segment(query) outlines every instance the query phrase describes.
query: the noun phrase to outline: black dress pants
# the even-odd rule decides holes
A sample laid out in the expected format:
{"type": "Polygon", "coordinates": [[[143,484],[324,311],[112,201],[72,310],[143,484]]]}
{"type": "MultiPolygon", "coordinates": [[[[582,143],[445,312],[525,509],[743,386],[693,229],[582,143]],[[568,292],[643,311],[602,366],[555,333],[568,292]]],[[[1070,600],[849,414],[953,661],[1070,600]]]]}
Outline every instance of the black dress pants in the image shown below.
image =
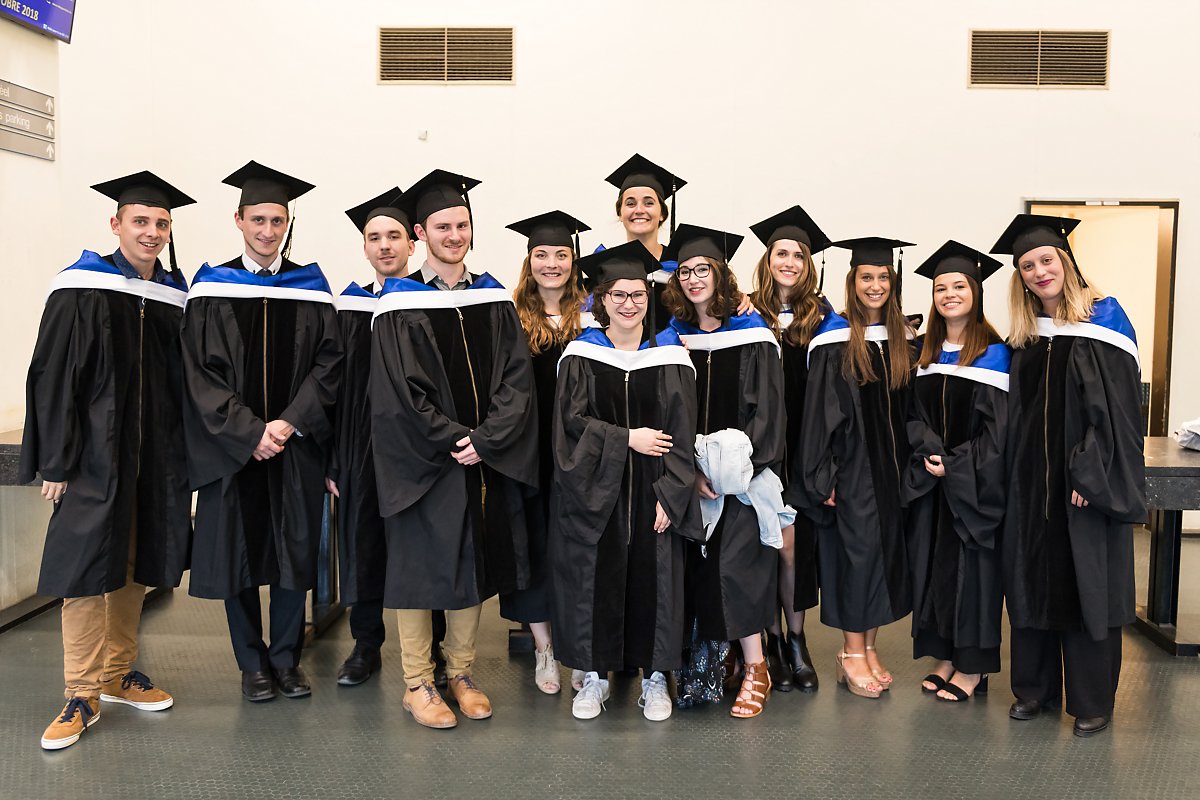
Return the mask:
{"type": "Polygon", "coordinates": [[[269,668],[280,670],[298,666],[304,641],[304,630],[308,592],[291,590],[272,585],[270,589],[269,621],[270,625],[270,646],[263,642],[262,613],[258,587],[247,589],[224,601],[235,657],[241,671],[264,671],[269,668]]]}
{"type": "Polygon", "coordinates": [[[382,599],[367,601],[360,601],[351,607],[349,615],[349,627],[357,646],[375,650],[380,650],[386,638],[386,630],[383,615],[383,603],[382,599]]]}
{"type": "Polygon", "coordinates": [[[1096,642],[1084,631],[1051,631],[1013,627],[1011,631],[1010,647],[1012,692],[1020,701],[1035,701],[1054,707],[1062,697],[1065,683],[1066,710],[1069,715],[1079,718],[1108,717],[1112,715],[1122,659],[1121,627],[1110,628],[1108,638],[1096,642]]]}

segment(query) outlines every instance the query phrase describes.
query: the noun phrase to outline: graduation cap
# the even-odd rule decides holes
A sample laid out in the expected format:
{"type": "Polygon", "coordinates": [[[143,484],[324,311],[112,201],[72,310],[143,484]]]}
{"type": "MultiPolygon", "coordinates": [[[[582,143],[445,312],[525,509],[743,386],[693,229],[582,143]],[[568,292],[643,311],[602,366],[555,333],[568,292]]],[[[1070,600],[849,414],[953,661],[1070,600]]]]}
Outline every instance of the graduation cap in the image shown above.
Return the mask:
{"type": "Polygon", "coordinates": [[[1011,254],[1013,258],[1013,267],[1017,266],[1022,256],[1034,249],[1044,246],[1052,246],[1063,250],[1070,254],[1077,274],[1083,286],[1087,286],[1068,241],[1068,235],[1080,224],[1080,220],[1068,218],[1028,214],[1017,214],[989,252],[996,254],[1011,254]]]}
{"type": "MultiPolygon", "coordinates": [[[[777,241],[784,239],[794,240],[808,247],[811,254],[822,252],[833,243],[800,205],[795,205],[749,227],[751,231],[768,249],[777,241]]],[[[822,256],[818,289],[818,293],[823,289],[824,261],[822,256]]]]}
{"type": "Polygon", "coordinates": [[[288,207],[290,202],[315,188],[312,184],[260,164],[252,160],[225,178],[222,183],[242,189],[238,206],[255,205],[265,203],[270,203],[288,207]]]}
{"type": "MultiPolygon", "coordinates": [[[[137,204],[169,210],[195,203],[194,199],[149,171],[143,171],[94,185],[91,188],[116,201],[118,210],[123,206],[129,204],[137,204]]],[[[168,246],[170,264],[172,272],[179,272],[175,252],[174,231],[172,230],[168,246]]]]}
{"type": "Polygon", "coordinates": [[[655,346],[655,322],[654,299],[652,295],[652,282],[647,279],[649,275],[661,268],[661,265],[639,240],[634,240],[619,246],[605,249],[581,258],[577,263],[590,288],[612,281],[625,279],[646,281],[649,294],[647,300],[648,309],[644,324],[650,331],[650,346],[655,346]]]}
{"type": "Polygon", "coordinates": [[[896,286],[897,300],[902,294],[902,279],[903,247],[914,246],[914,243],[893,239],[872,236],[842,240],[831,244],[833,246],[851,250],[850,265],[852,269],[860,265],[883,266],[895,266],[897,275],[896,286]],[[899,258],[895,259],[893,249],[899,249],[899,258]]]}
{"type": "Polygon", "coordinates": [[[425,175],[404,192],[405,203],[404,208],[410,211],[413,222],[423,224],[431,214],[447,209],[462,206],[470,210],[468,195],[469,191],[479,185],[481,181],[444,170],[436,169],[425,175]]]}
{"type": "Polygon", "coordinates": [[[719,230],[688,224],[684,224],[679,226],[663,253],[663,261],[673,260],[682,263],[697,256],[702,256],[721,261],[729,262],[744,240],[743,236],[719,230]]]}
{"type": "Polygon", "coordinates": [[[365,234],[365,226],[374,218],[380,216],[386,216],[392,218],[401,223],[404,228],[411,236],[412,226],[407,213],[399,207],[403,201],[403,196],[399,187],[393,187],[381,194],[353,208],[346,210],[346,214],[358,229],[365,234]]]}
{"type": "Polygon", "coordinates": [[[917,274],[932,280],[943,274],[952,273],[962,273],[972,278],[980,285],[998,269],[1002,266],[1001,262],[970,247],[950,239],[940,247],[915,270],[917,274]]]}
{"type": "MultiPolygon", "coordinates": [[[[687,181],[680,178],[664,168],[636,153],[605,179],[618,188],[622,194],[631,187],[645,186],[654,190],[662,201],[674,198],[677,191],[687,185],[687,181]]],[[[677,202],[672,209],[671,226],[672,237],[674,235],[677,212],[677,202]]]]}
{"type": "Polygon", "coordinates": [[[527,247],[529,252],[538,246],[571,247],[578,256],[580,251],[578,236],[580,232],[591,230],[589,226],[560,210],[554,210],[507,225],[506,228],[528,237],[527,247]]]}

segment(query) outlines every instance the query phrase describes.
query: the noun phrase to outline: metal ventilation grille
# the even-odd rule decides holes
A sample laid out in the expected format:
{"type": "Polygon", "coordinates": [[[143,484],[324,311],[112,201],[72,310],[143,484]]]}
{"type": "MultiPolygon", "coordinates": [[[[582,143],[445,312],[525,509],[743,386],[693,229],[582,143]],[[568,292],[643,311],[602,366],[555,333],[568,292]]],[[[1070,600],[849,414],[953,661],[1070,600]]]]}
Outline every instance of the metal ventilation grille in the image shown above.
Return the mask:
{"type": "Polygon", "coordinates": [[[379,82],[384,83],[511,83],[513,79],[513,28],[446,28],[381,28],[379,32],[379,82]]]}
{"type": "Polygon", "coordinates": [[[1108,86],[1110,31],[1026,31],[972,30],[970,42],[970,85],[974,87],[1007,87],[1104,88],[1108,86]]]}

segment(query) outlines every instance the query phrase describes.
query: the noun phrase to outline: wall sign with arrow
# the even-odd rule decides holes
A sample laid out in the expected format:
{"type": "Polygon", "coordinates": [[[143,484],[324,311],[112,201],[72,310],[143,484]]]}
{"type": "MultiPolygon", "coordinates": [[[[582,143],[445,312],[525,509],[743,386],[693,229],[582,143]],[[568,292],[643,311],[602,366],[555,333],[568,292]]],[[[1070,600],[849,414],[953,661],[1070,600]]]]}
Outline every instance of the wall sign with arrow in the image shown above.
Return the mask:
{"type": "Polygon", "coordinates": [[[56,147],[55,101],[52,96],[0,79],[0,149],[51,161],[55,159],[56,147]]]}

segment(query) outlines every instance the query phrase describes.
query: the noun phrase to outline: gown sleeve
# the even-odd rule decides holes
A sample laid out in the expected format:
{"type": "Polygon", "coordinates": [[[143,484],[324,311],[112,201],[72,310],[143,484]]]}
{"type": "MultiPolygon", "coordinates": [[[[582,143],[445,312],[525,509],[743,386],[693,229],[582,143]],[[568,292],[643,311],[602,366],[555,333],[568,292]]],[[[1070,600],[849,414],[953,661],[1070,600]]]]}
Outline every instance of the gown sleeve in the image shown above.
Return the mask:
{"type": "Polygon", "coordinates": [[[946,498],[955,519],[955,529],[966,545],[991,550],[996,548],[998,533],[1003,520],[1006,498],[1004,441],[1006,435],[1007,393],[987,385],[974,386],[974,401],[971,409],[973,437],[944,453],[945,477],[941,479],[946,498]]]}
{"type": "Polygon", "coordinates": [[[782,423],[784,416],[784,397],[782,365],[775,346],[767,343],[757,343],[749,346],[742,362],[742,372],[740,383],[742,390],[741,410],[740,414],[743,429],[753,446],[752,463],[754,476],[767,468],[777,468],[783,457],[786,428],[782,423]]]}
{"type": "Polygon", "coordinates": [[[623,474],[628,458],[629,429],[588,415],[589,397],[592,391],[587,361],[577,356],[569,356],[561,362],[555,397],[555,413],[552,431],[552,441],[555,470],[556,525],[574,538],[589,544],[598,542],[621,492],[623,474]]]}
{"type": "Polygon", "coordinates": [[[795,453],[800,462],[796,474],[801,475],[802,487],[791,496],[814,522],[826,522],[832,517],[833,509],[823,505],[837,485],[838,467],[835,450],[835,443],[845,435],[843,430],[853,419],[853,398],[848,384],[841,371],[843,347],[835,343],[817,348],[811,355],[809,376],[802,422],[800,446],[795,453]]]}
{"type": "Polygon", "coordinates": [[[229,306],[219,298],[197,298],[189,302],[183,318],[181,337],[186,393],[190,409],[185,418],[185,429],[191,485],[196,488],[236,473],[248,462],[262,437],[266,424],[241,401],[236,386],[241,346],[234,339],[238,330],[230,314],[227,319],[221,312],[229,306]]]}
{"type": "Polygon", "coordinates": [[[365,398],[356,398],[352,396],[354,389],[366,384],[354,379],[356,372],[369,369],[370,359],[369,340],[365,355],[355,348],[365,340],[360,334],[361,327],[368,322],[356,318],[365,317],[368,321],[371,315],[357,312],[342,312],[336,316],[344,350],[344,358],[342,364],[342,379],[338,387],[337,398],[333,411],[333,445],[329,450],[329,456],[325,475],[336,484],[341,476],[342,464],[346,463],[356,438],[352,420],[351,406],[356,403],[365,402],[365,398]]]}
{"type": "Polygon", "coordinates": [[[653,484],[654,494],[669,518],[676,533],[683,537],[701,542],[705,540],[698,497],[695,487],[695,440],[697,428],[698,404],[694,371],[687,367],[671,364],[664,367],[661,383],[666,414],[663,431],[672,437],[672,447],[662,458],[664,472],[653,484]]]}
{"type": "Polygon", "coordinates": [[[485,464],[512,479],[529,486],[536,486],[538,482],[537,421],[533,368],[526,340],[515,311],[510,303],[496,305],[494,329],[493,376],[488,410],[482,424],[470,433],[471,442],[485,464]]]}
{"type": "MultiPolygon", "coordinates": [[[[931,423],[929,412],[920,391],[914,391],[909,410],[909,418],[906,424],[906,433],[912,452],[905,472],[901,489],[903,503],[907,505],[925,495],[936,487],[939,479],[928,472],[924,465],[924,459],[931,455],[945,455],[945,447],[941,436],[936,433],[931,423]]],[[[918,377],[914,381],[924,380],[918,377]]]]}
{"type": "Polygon", "coordinates": [[[280,418],[293,425],[302,436],[313,437],[321,444],[329,444],[333,435],[333,410],[341,377],[343,346],[334,308],[330,305],[311,303],[311,314],[302,315],[310,324],[315,321],[319,327],[319,334],[310,330],[308,334],[316,340],[312,365],[286,409],[281,413],[280,418]]]}
{"type": "MultiPolygon", "coordinates": [[[[26,392],[26,413],[19,476],[20,483],[29,483],[39,472],[44,480],[54,482],[70,481],[76,474],[83,447],[79,414],[81,391],[85,391],[85,373],[92,363],[97,342],[95,331],[99,331],[99,292],[83,290],[59,290],[50,295],[43,313],[37,340],[28,373],[26,392]]],[[[85,407],[91,401],[83,397],[85,407]]]]}
{"type": "Polygon", "coordinates": [[[439,393],[434,366],[425,364],[427,359],[436,358],[437,349],[430,332],[418,315],[408,316],[399,311],[375,318],[371,341],[371,364],[369,391],[372,419],[372,447],[377,472],[380,509],[383,516],[391,516],[413,505],[427,492],[451,461],[450,452],[458,449],[455,443],[468,434],[469,429],[442,413],[432,401],[439,393]]]}
{"type": "Polygon", "coordinates": [[[1143,522],[1146,518],[1144,481],[1145,473],[1139,395],[1140,380],[1135,360],[1121,349],[1096,341],[1081,338],[1072,349],[1074,388],[1082,399],[1086,427],[1083,439],[1072,448],[1069,459],[1069,471],[1073,489],[1086,499],[1092,508],[1118,521],[1129,523],[1143,522]]]}

